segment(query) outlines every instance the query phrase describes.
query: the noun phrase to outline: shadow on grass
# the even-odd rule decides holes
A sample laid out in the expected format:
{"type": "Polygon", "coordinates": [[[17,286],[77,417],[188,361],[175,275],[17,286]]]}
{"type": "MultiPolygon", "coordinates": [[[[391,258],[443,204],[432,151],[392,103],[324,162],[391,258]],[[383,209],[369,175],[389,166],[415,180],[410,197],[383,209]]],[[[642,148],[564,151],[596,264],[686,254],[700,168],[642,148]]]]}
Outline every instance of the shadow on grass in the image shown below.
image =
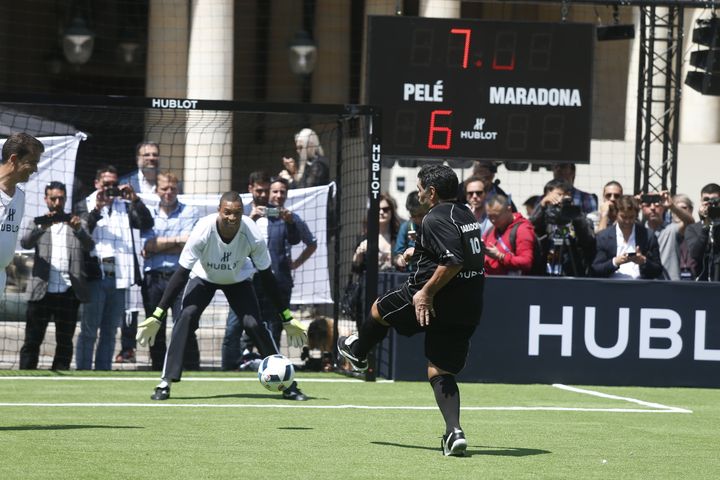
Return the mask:
{"type": "MultiPolygon", "coordinates": [[[[513,447],[479,446],[474,448],[469,447],[466,451],[465,457],[469,457],[475,455],[482,455],[505,456],[519,457],[553,453],[547,450],[513,447]]],[[[441,447],[429,447],[425,446],[404,444],[389,442],[371,442],[372,444],[386,446],[434,451],[439,451],[441,447]]]]}
{"type": "MultiPolygon", "coordinates": [[[[238,394],[225,394],[202,396],[181,396],[171,395],[170,399],[181,400],[195,400],[218,399],[226,398],[247,399],[263,399],[287,401],[290,403],[304,403],[302,402],[296,402],[283,399],[280,393],[275,394],[271,393],[240,393],[238,394]]],[[[308,400],[319,400],[319,397],[308,396],[308,400]]]]}
{"type": "Polygon", "coordinates": [[[86,429],[140,429],[145,427],[137,426],[128,426],[106,425],[20,425],[16,426],[0,426],[0,431],[31,431],[54,430],[63,430],[86,429]]]}
{"type": "Polygon", "coordinates": [[[279,427],[276,429],[281,430],[314,430],[314,428],[310,427],[279,427]]]}

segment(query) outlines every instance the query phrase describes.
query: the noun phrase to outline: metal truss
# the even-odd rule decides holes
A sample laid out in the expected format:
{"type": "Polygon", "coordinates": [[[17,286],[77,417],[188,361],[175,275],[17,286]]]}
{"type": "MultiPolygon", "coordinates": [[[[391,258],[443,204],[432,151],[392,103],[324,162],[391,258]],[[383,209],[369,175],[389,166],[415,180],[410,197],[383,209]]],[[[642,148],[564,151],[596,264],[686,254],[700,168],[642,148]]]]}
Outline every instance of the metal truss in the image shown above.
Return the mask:
{"type": "Polygon", "coordinates": [[[680,102],[682,82],[683,6],[658,7],[654,6],[640,6],[640,51],[637,100],[638,98],[635,161],[634,192],[649,192],[667,190],[674,194],[676,189],[680,102]]]}

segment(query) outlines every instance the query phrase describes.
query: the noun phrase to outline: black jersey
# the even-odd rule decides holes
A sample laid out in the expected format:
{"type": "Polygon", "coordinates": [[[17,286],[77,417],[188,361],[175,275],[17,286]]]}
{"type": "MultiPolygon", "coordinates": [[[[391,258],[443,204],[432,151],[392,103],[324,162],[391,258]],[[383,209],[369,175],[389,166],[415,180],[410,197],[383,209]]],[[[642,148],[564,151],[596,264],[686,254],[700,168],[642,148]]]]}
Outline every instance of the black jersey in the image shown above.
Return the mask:
{"type": "Polygon", "coordinates": [[[465,205],[455,202],[444,202],[434,206],[423,219],[416,243],[413,261],[417,263],[417,271],[408,279],[407,286],[411,292],[420,290],[433,275],[438,265],[450,266],[462,264],[462,269],[443,289],[450,289],[457,287],[471,287],[481,281],[484,275],[484,248],[481,238],[481,227],[472,213],[465,205]]]}

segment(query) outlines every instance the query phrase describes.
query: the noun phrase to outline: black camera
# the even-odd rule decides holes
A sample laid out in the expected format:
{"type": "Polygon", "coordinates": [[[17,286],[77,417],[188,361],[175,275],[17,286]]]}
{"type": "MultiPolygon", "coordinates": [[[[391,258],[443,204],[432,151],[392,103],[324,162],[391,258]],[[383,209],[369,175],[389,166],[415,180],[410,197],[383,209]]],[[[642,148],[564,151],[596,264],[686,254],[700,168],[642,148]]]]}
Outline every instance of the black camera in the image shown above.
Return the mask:
{"type": "Polygon", "coordinates": [[[707,217],[714,222],[720,221],[720,197],[715,197],[717,198],[712,198],[708,200],[707,217]]]}
{"type": "Polygon", "coordinates": [[[558,204],[547,207],[546,212],[546,219],[547,223],[555,225],[565,225],[570,223],[582,213],[580,207],[573,204],[571,198],[563,198],[561,202],[558,204]]]}
{"type": "Polygon", "coordinates": [[[64,223],[69,221],[73,217],[67,213],[59,213],[54,215],[47,215],[39,216],[34,218],[34,223],[39,226],[43,226],[52,224],[57,223],[64,223]]]}
{"type": "Polygon", "coordinates": [[[641,195],[641,202],[646,205],[659,204],[661,203],[661,195],[657,194],[645,194],[641,195]]]}
{"type": "Polygon", "coordinates": [[[109,185],[104,187],[103,192],[105,196],[105,197],[110,198],[120,197],[122,196],[122,192],[118,186],[116,185],[109,185]]]}

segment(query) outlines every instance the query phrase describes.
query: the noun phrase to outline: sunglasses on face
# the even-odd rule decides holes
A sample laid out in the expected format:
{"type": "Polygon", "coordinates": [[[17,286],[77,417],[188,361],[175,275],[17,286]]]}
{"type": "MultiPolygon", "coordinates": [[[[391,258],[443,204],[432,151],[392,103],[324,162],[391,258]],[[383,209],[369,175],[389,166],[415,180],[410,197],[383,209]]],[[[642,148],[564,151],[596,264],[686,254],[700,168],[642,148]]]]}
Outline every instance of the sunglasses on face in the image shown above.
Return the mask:
{"type": "Polygon", "coordinates": [[[608,199],[615,198],[619,198],[621,195],[617,193],[606,193],[604,196],[604,198],[610,200],[608,199]]]}
{"type": "Polygon", "coordinates": [[[391,211],[391,208],[389,207],[380,207],[380,211],[384,213],[387,213],[391,211]]]}
{"type": "Polygon", "coordinates": [[[471,197],[476,195],[479,196],[485,195],[484,194],[485,192],[483,191],[468,191],[466,195],[471,197]]]}

